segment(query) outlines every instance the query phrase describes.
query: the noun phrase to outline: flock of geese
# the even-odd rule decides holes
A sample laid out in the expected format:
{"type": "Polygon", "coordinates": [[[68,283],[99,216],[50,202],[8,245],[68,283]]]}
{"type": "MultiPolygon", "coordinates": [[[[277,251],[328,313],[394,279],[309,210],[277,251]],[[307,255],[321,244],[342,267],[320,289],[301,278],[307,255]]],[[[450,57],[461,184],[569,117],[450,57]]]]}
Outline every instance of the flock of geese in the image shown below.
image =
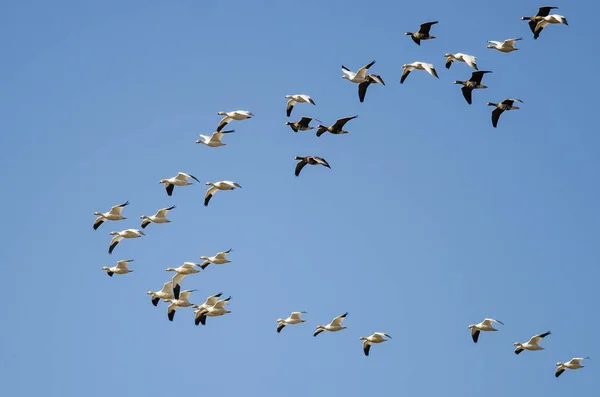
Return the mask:
{"type": "MultiPolygon", "coordinates": [[[[181,290],[182,283],[185,278],[206,269],[210,265],[222,265],[232,262],[226,257],[233,250],[229,249],[211,256],[201,256],[202,263],[186,262],[179,267],[165,269],[175,273],[171,280],[165,282],[160,291],[147,291],[153,305],[157,307],[161,300],[168,303],[167,316],[169,321],[173,321],[176,312],[179,308],[194,307],[194,323],[205,325],[207,317],[216,317],[231,313],[226,307],[232,297],[222,298],[222,293],[209,296],[201,305],[190,302],[190,296],[195,290],[181,290]]],[[[462,62],[475,70],[467,81],[455,81],[454,84],[462,85],[462,93],[467,103],[472,105],[472,90],[488,88],[481,84],[483,76],[492,71],[478,70],[477,57],[462,53],[445,53],[447,70],[455,62],[462,62]]],[[[251,119],[255,115],[246,109],[227,112],[221,111],[216,114],[224,116],[210,136],[202,135],[195,142],[213,148],[225,146],[222,139],[225,134],[233,133],[235,130],[223,130],[230,122],[251,119]]],[[[376,61],[372,61],[355,72],[342,65],[343,78],[358,85],[359,102],[363,102],[369,85],[374,84],[386,85],[380,75],[367,73],[376,61]]],[[[535,16],[520,18],[529,22],[529,26],[536,40],[544,28],[552,24],[568,24],[564,16],[549,13],[555,6],[541,6],[535,16]]],[[[164,186],[168,196],[172,196],[175,186],[184,187],[200,181],[192,174],[179,172],[176,176],[158,180],[164,186]]],[[[97,217],[93,225],[95,231],[106,221],[118,221],[128,219],[122,215],[124,208],[131,203],[127,202],[113,206],[107,213],[93,212],[97,217]]],[[[120,231],[113,231],[109,234],[114,236],[110,242],[108,251],[110,255],[122,240],[139,238],[145,235],[143,230],[131,228],[120,231]]],[[[204,206],[208,206],[211,199],[218,191],[230,191],[241,187],[236,181],[205,182],[209,187],[205,195],[204,206]]],[[[330,126],[318,124],[316,133],[317,138],[326,133],[337,135],[347,133],[343,127],[358,115],[338,119],[330,126]]],[[[496,128],[500,116],[504,111],[520,109],[513,104],[522,100],[510,98],[498,103],[489,102],[485,105],[494,107],[492,114],[492,125],[496,128]]],[[[404,83],[411,72],[417,70],[425,71],[434,77],[439,78],[433,65],[425,62],[404,63],[400,83],[404,83]]],[[[152,216],[141,215],[141,228],[146,229],[151,223],[162,224],[171,222],[166,215],[177,207],[173,205],[159,210],[152,216]]],[[[543,350],[539,342],[552,333],[548,331],[531,337],[526,343],[514,342],[516,355],[526,350],[533,351],[543,350]]],[[[498,331],[492,324],[502,322],[487,317],[481,323],[468,325],[473,342],[477,344],[481,332],[498,331]]],[[[418,32],[405,32],[418,46],[423,41],[437,38],[429,33],[437,21],[422,23],[418,32]]],[[[364,354],[368,356],[372,344],[380,344],[392,338],[388,333],[374,332],[371,336],[360,336],[364,354]]],[[[296,156],[295,176],[299,176],[305,165],[320,165],[331,168],[325,159],[315,156],[296,156]]],[[[324,331],[337,332],[346,329],[342,324],[347,316],[348,312],[336,317],[328,325],[317,325],[313,334],[315,337],[324,331]]],[[[308,94],[287,95],[286,116],[290,117],[295,105],[303,103],[317,105],[308,94]]],[[[306,322],[301,316],[307,312],[293,312],[286,319],[278,318],[276,332],[280,333],[285,327],[306,322]]],[[[489,42],[488,48],[507,53],[517,50],[514,46],[520,38],[489,42]]],[[[128,267],[131,260],[119,260],[115,267],[101,267],[111,277],[115,274],[122,275],[132,272],[128,267]]],[[[576,358],[566,362],[557,362],[555,376],[559,377],[566,369],[579,369],[584,358],[576,358]]],[[[299,121],[285,123],[295,132],[312,130],[311,121],[316,119],[304,116],[299,121]]]]}

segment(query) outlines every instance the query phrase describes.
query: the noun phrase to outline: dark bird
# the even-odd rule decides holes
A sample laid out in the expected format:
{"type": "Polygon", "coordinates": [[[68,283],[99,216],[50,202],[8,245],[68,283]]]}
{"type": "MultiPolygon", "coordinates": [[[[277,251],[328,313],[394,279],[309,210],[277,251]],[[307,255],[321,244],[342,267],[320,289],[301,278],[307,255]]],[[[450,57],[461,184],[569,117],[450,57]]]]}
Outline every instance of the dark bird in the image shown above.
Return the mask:
{"type": "Polygon", "coordinates": [[[550,11],[553,9],[558,9],[558,7],[552,6],[543,6],[539,8],[538,13],[534,16],[529,17],[527,16],[522,17],[521,20],[525,20],[529,21],[528,24],[532,33],[534,33],[534,39],[538,38],[539,34],[543,28],[536,33],[536,27],[538,23],[545,17],[549,15],[550,11]]]}
{"type": "Polygon", "coordinates": [[[285,125],[288,125],[294,132],[311,130],[315,128],[314,127],[310,127],[309,124],[313,119],[319,122],[321,122],[320,120],[313,118],[303,116],[300,121],[294,122],[286,122],[285,125]]]}
{"type": "Polygon", "coordinates": [[[490,71],[474,71],[470,79],[466,81],[454,81],[453,84],[459,84],[464,86],[461,89],[464,97],[468,104],[472,105],[472,91],[475,89],[484,89],[489,87],[481,84],[481,81],[484,74],[489,73],[493,73],[490,71]]]}
{"type": "Polygon", "coordinates": [[[496,108],[492,112],[492,123],[494,128],[496,128],[500,115],[505,111],[513,110],[517,110],[520,108],[512,105],[515,101],[522,103],[524,102],[519,99],[510,98],[512,99],[506,99],[499,103],[492,103],[490,102],[486,103],[486,106],[493,106],[496,108]]]}
{"type": "Polygon", "coordinates": [[[437,24],[439,21],[434,21],[432,22],[426,22],[420,25],[419,31],[415,33],[410,32],[406,32],[404,35],[410,36],[413,41],[419,46],[421,40],[426,40],[435,39],[436,37],[429,34],[432,25],[437,24]]]}
{"type": "Polygon", "coordinates": [[[349,132],[343,130],[344,125],[349,121],[353,119],[358,117],[358,115],[354,116],[338,119],[334,124],[328,127],[324,126],[320,124],[318,125],[318,129],[315,136],[319,137],[326,132],[333,134],[346,134],[349,132]]]}
{"type": "Polygon", "coordinates": [[[299,176],[301,171],[304,167],[304,166],[308,164],[313,165],[322,165],[326,167],[332,169],[328,163],[325,159],[319,157],[313,156],[305,156],[307,157],[296,156],[294,160],[299,160],[295,168],[295,176],[299,176]]]}

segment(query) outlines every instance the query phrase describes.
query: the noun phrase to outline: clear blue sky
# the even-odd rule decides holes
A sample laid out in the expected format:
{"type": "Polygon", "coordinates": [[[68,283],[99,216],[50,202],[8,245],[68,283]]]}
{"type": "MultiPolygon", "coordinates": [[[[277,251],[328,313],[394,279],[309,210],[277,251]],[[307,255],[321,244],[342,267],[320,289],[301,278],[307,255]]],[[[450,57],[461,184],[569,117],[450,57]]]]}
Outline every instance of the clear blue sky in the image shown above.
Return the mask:
{"type": "Polygon", "coordinates": [[[515,0],[497,5],[481,1],[432,1],[417,3],[327,1],[23,1],[1,4],[0,129],[3,223],[0,275],[4,284],[0,371],[6,396],[209,395],[233,396],[406,395],[597,395],[600,366],[597,309],[600,300],[598,251],[600,142],[596,120],[597,1],[555,2],[571,25],[548,26],[536,42],[521,16],[535,14],[540,2],[515,0]],[[158,288],[173,275],[163,270],[231,248],[231,263],[187,278],[183,287],[198,289],[191,299],[198,303],[217,291],[232,296],[229,315],[195,327],[192,309],[179,309],[174,322],[167,321],[166,304],[153,307],[145,291],[158,288]],[[202,183],[179,189],[169,198],[158,181],[182,171],[192,173],[202,181],[235,180],[244,188],[217,194],[206,209],[202,204],[206,188],[202,183]],[[444,52],[476,54],[480,68],[494,71],[483,79],[489,89],[475,91],[469,107],[452,81],[468,79],[472,70],[462,62],[444,69],[444,52]],[[110,231],[140,226],[139,216],[175,204],[168,225],[150,224],[143,239],[124,241],[109,255],[110,231]],[[347,124],[350,135],[315,137],[314,131],[294,134],[284,123],[306,114],[331,125],[338,117],[360,115],[347,124]],[[215,149],[193,144],[200,133],[212,133],[221,118],[217,111],[252,110],[254,119],[232,123],[227,146],[215,149]],[[371,61],[387,86],[370,86],[364,104],[358,101],[357,86],[341,78],[341,64],[355,70],[371,61]],[[489,102],[509,97],[522,98],[521,110],[504,114],[497,129],[491,127],[489,102]],[[92,214],[128,200],[124,222],[107,222],[94,232],[92,214]],[[549,330],[545,351],[514,355],[512,343],[549,330]],[[466,325],[495,317],[505,322],[498,333],[484,333],[475,346],[466,325]],[[417,46],[403,34],[430,20],[440,20],[431,30],[438,38],[417,46]],[[417,60],[435,64],[440,80],[417,70],[400,86],[401,65],[417,60]],[[296,154],[326,157],[332,168],[306,167],[299,179],[293,176],[296,154]],[[312,336],[313,328],[348,310],[345,331],[312,336]],[[554,379],[555,362],[590,355],[585,368],[554,379]],[[394,338],[363,356],[359,336],[385,331],[394,338]],[[131,275],[108,277],[100,268],[121,259],[134,259],[131,275]],[[289,120],[285,115],[286,94],[309,93],[317,105],[298,104],[289,120]],[[486,49],[486,41],[524,37],[510,55],[486,49]],[[308,322],[276,332],[276,319],[304,309],[308,322]]]}

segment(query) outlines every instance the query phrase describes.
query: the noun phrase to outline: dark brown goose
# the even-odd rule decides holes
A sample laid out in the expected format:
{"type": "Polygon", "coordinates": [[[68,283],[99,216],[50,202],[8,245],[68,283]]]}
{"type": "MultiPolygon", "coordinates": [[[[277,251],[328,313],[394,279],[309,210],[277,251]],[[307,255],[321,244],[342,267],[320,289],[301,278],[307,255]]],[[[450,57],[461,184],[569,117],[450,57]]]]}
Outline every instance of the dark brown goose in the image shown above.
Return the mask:
{"type": "Polygon", "coordinates": [[[499,103],[494,103],[488,102],[485,106],[492,106],[496,108],[492,112],[492,124],[495,129],[499,120],[500,115],[505,111],[513,110],[517,110],[520,108],[512,105],[515,101],[522,103],[524,102],[519,99],[509,98],[511,99],[506,99],[499,103]]]}
{"type": "Polygon", "coordinates": [[[288,125],[294,132],[311,130],[315,128],[314,127],[310,127],[309,124],[313,119],[319,122],[321,122],[320,120],[304,116],[303,116],[300,121],[294,122],[286,122],[285,125],[288,125]]]}
{"type": "Polygon", "coordinates": [[[536,27],[538,23],[545,17],[549,15],[550,11],[553,9],[558,9],[558,7],[552,6],[543,6],[539,8],[538,13],[534,16],[529,17],[525,16],[520,19],[529,21],[528,24],[533,34],[534,32],[534,39],[537,39],[539,36],[539,34],[543,28],[536,33],[536,27]]]}
{"type": "Polygon", "coordinates": [[[472,93],[473,89],[484,89],[489,87],[481,84],[481,81],[484,74],[489,73],[493,73],[490,71],[474,71],[470,79],[466,81],[454,81],[453,84],[459,84],[464,86],[461,89],[464,97],[468,104],[472,105],[472,93]]]}
{"type": "Polygon", "coordinates": [[[426,22],[420,25],[420,29],[417,33],[407,32],[404,35],[410,36],[413,41],[419,46],[421,40],[426,40],[435,39],[436,37],[429,34],[430,32],[431,26],[438,23],[438,21],[431,22],[426,22]]]}
{"type": "Polygon", "coordinates": [[[293,159],[299,160],[295,168],[295,176],[299,176],[300,173],[304,166],[308,164],[313,165],[322,165],[326,167],[332,169],[328,163],[325,159],[315,156],[307,156],[305,157],[297,156],[293,159]]]}
{"type": "Polygon", "coordinates": [[[319,137],[326,132],[333,134],[346,134],[349,132],[343,130],[344,125],[349,121],[353,119],[358,117],[358,115],[354,116],[338,119],[334,124],[328,127],[322,125],[318,125],[318,129],[316,133],[317,137],[319,137]]]}

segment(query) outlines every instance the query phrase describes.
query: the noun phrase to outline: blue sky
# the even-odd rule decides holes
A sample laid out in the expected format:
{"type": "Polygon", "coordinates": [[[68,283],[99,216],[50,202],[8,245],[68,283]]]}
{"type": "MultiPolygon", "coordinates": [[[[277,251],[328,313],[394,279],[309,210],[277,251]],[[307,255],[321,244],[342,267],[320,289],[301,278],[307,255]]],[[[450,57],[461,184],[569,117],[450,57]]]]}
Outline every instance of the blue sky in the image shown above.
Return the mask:
{"type": "Polygon", "coordinates": [[[600,299],[597,226],[600,222],[597,149],[600,144],[594,113],[598,78],[586,71],[596,63],[597,2],[554,2],[571,25],[548,26],[536,42],[521,16],[536,14],[538,1],[510,1],[497,8],[483,1],[434,1],[406,4],[379,1],[221,2],[137,1],[24,1],[1,4],[0,31],[3,53],[0,71],[1,175],[4,181],[1,274],[4,285],[1,371],[7,396],[214,394],[227,395],[477,395],[594,395],[598,393],[597,303],[600,299]],[[153,307],[145,291],[158,289],[172,276],[163,269],[231,248],[231,264],[210,267],[183,282],[197,304],[218,291],[231,296],[231,314],[194,327],[192,309],[179,309],[174,322],[167,321],[166,304],[153,307]],[[244,188],[219,194],[204,208],[204,184],[180,188],[169,198],[158,181],[180,171],[192,173],[202,181],[235,180],[244,188]],[[463,52],[477,56],[488,89],[475,91],[470,107],[453,81],[467,79],[473,71],[461,62],[444,69],[444,52],[463,52]],[[110,231],[140,226],[139,216],[175,204],[168,225],[150,225],[142,239],[125,241],[109,256],[110,231]],[[331,124],[338,118],[357,114],[344,136],[293,133],[284,123],[306,114],[331,124]],[[254,119],[232,123],[226,147],[212,148],[193,144],[199,134],[211,134],[221,118],[217,111],[252,110],[254,119]],[[364,104],[358,101],[356,85],[341,79],[341,64],[355,70],[371,61],[387,86],[370,86],[364,104]],[[522,98],[521,110],[502,115],[498,129],[492,129],[488,103],[509,97],[522,98]],[[129,219],[92,229],[94,213],[129,200],[124,215],[129,219]],[[491,316],[505,322],[498,333],[484,333],[475,346],[466,326],[491,316]],[[543,351],[514,355],[512,343],[549,330],[543,351]],[[417,46],[403,34],[430,20],[440,20],[431,30],[438,38],[417,46]],[[299,178],[293,176],[296,155],[324,156],[333,168],[306,167],[299,178]],[[416,61],[433,62],[440,79],[417,70],[400,86],[401,65],[416,61]],[[586,368],[554,378],[555,362],[590,355],[586,368]],[[312,337],[313,328],[347,311],[346,330],[312,337]],[[363,356],[359,336],[385,331],[394,338],[363,356]],[[522,37],[516,52],[505,54],[486,48],[486,41],[522,37]],[[276,319],[304,309],[307,322],[276,333],[276,319]],[[317,105],[298,104],[289,120],[285,115],[286,94],[311,94],[317,105]],[[108,277],[100,268],[133,258],[131,275],[108,277]]]}

